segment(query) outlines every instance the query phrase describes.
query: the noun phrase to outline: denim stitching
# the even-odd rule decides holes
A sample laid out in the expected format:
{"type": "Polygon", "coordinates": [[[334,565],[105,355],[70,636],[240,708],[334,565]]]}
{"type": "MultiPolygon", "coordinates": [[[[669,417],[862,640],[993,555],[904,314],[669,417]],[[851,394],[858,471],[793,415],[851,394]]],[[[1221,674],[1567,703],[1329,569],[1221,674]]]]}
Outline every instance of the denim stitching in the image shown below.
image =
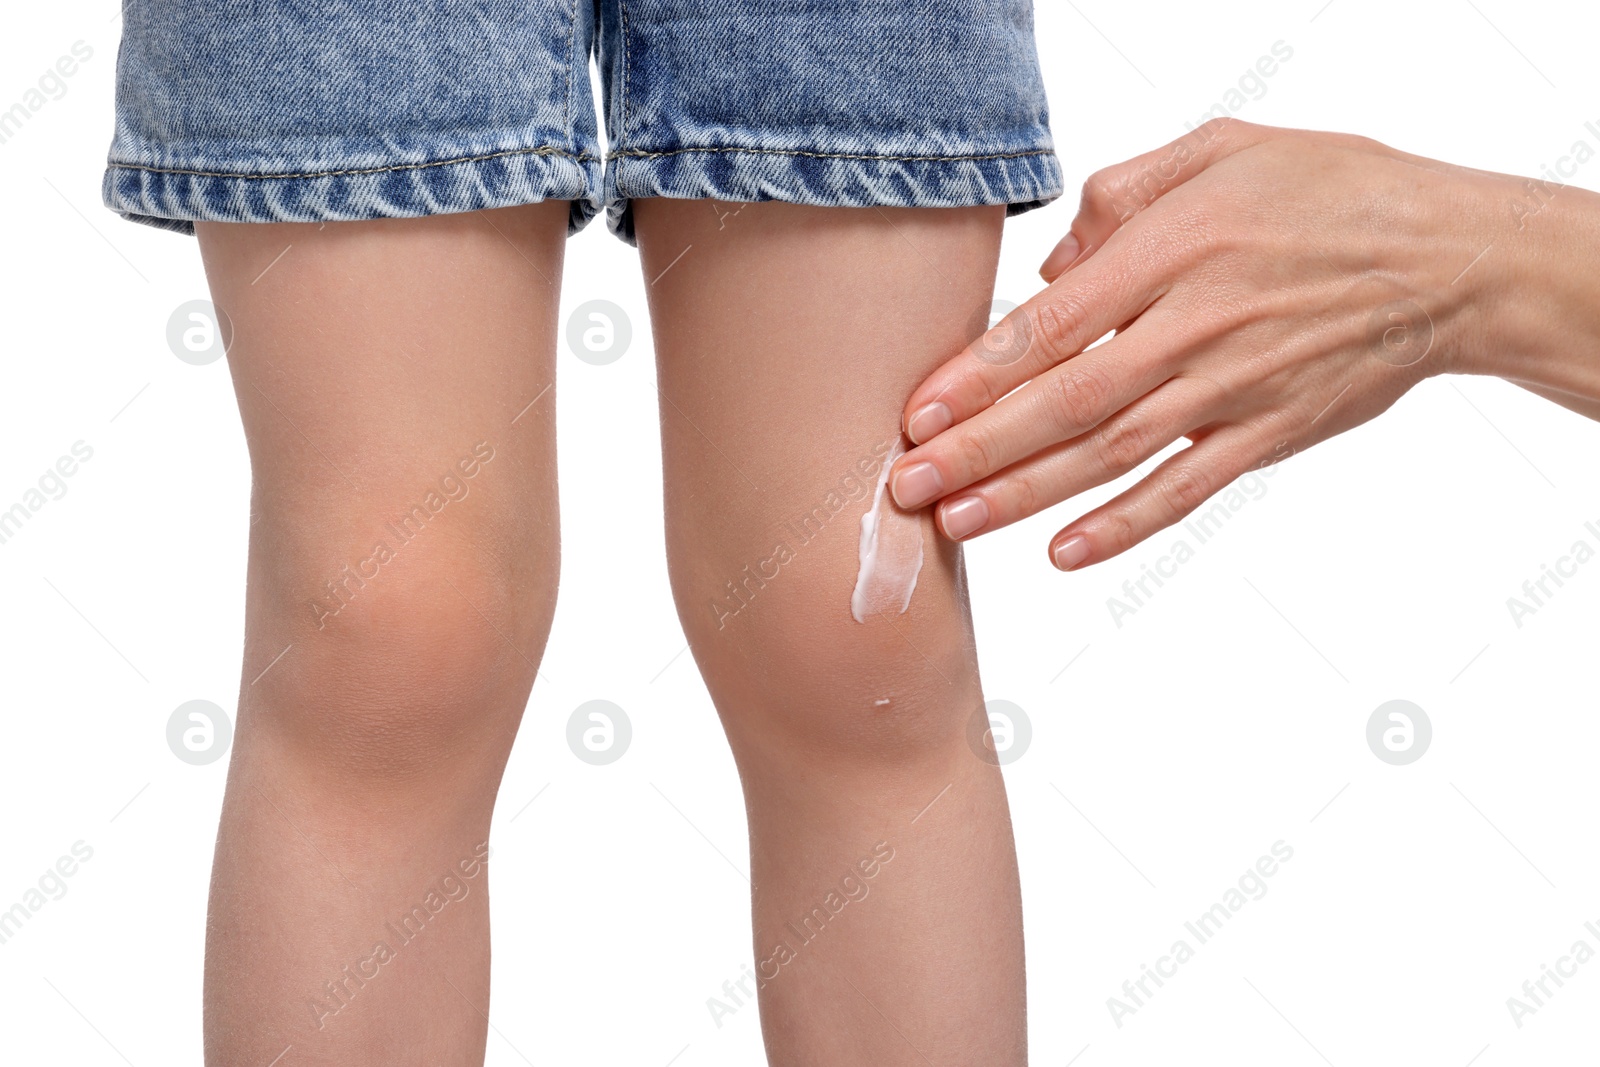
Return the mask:
{"type": "Polygon", "coordinates": [[[616,138],[619,145],[625,143],[626,138],[628,111],[628,75],[630,55],[629,43],[630,27],[626,9],[626,0],[618,0],[618,8],[621,16],[620,49],[619,60],[621,67],[620,120],[616,138]]]}
{"type": "Polygon", "coordinates": [[[528,149],[518,149],[421,163],[399,164],[381,167],[298,173],[262,174],[205,171],[188,169],[155,167],[131,162],[109,161],[107,166],[153,173],[206,177],[252,179],[298,179],[360,175],[429,168],[471,162],[476,162],[517,155],[559,156],[579,162],[593,161],[600,158],[586,153],[575,154],[559,148],[541,147],[528,149]]]}
{"type": "Polygon", "coordinates": [[[635,149],[613,151],[605,158],[614,159],[623,157],[654,158],[691,153],[718,153],[772,155],[827,159],[909,162],[953,162],[994,160],[1054,155],[1054,149],[1043,149],[1004,153],[950,156],[944,155],[897,155],[830,153],[723,146],[719,147],[694,147],[654,152],[635,149]]]}
{"type": "Polygon", "coordinates": [[[572,78],[573,68],[576,64],[575,50],[576,38],[576,27],[580,0],[572,0],[572,6],[569,27],[569,36],[566,55],[566,97],[564,103],[563,130],[575,143],[576,139],[571,120],[572,110],[572,78]]]}

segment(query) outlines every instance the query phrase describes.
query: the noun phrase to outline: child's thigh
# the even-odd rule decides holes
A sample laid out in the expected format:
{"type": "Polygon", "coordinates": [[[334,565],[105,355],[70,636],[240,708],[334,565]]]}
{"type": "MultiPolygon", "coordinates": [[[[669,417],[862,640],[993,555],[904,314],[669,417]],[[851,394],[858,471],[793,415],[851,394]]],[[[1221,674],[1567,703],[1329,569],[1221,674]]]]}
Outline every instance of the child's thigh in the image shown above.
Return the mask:
{"type": "Polygon", "coordinates": [[[553,431],[549,418],[510,420],[551,381],[565,204],[417,218],[322,224],[199,223],[198,235],[213,298],[231,330],[229,357],[258,489],[272,493],[282,505],[358,499],[368,490],[395,479],[430,475],[444,455],[485,437],[530,459],[547,450],[539,443],[553,431]]]}

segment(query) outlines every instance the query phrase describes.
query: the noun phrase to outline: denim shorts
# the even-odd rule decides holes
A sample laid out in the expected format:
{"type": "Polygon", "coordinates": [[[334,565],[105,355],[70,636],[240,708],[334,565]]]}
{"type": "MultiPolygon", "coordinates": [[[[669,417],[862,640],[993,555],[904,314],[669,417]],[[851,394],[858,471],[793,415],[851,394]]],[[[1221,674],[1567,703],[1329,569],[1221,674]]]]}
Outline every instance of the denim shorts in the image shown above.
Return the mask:
{"type": "Polygon", "coordinates": [[[117,64],[116,123],[102,189],[106,205],[128,219],[189,234],[198,219],[241,222],[355,220],[462,212],[556,199],[570,201],[570,233],[605,210],[612,232],[633,243],[630,201],[637,196],[787,202],[827,206],[965,206],[1005,203],[1014,214],[1059,197],[1062,185],[1033,38],[1032,0],[135,0],[127,4],[117,64]],[[602,148],[589,73],[593,54],[603,89],[607,146],[602,148]]]}

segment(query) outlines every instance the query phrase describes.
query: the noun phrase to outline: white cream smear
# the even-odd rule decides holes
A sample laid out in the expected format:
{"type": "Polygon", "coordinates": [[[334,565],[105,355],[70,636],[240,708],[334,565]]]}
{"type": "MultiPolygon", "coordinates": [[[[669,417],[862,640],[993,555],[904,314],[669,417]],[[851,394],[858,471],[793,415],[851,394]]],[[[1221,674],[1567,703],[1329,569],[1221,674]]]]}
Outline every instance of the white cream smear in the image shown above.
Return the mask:
{"type": "Polygon", "coordinates": [[[899,509],[887,491],[889,472],[895,460],[906,452],[902,438],[897,440],[885,460],[870,507],[861,520],[858,575],[851,599],[852,615],[857,622],[864,623],[872,615],[889,612],[902,613],[907,609],[923,562],[922,521],[920,514],[899,509]]]}

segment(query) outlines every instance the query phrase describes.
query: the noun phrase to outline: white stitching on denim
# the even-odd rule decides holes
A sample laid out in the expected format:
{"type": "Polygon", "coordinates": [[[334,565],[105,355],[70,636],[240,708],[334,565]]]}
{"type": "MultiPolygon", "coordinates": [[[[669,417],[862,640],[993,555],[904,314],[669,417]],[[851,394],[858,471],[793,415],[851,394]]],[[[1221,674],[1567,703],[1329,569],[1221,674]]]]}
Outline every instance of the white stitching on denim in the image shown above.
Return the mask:
{"type": "Polygon", "coordinates": [[[1054,149],[1044,149],[1007,153],[949,156],[927,155],[918,156],[908,155],[830,153],[721,146],[717,147],[694,147],[654,152],[634,149],[618,150],[606,154],[607,160],[625,157],[642,158],[654,158],[692,153],[718,153],[772,155],[812,158],[878,161],[951,162],[996,160],[1053,155],[1054,149]]]}
{"type": "Polygon", "coordinates": [[[381,167],[297,173],[261,174],[204,171],[191,169],[156,167],[132,162],[108,161],[108,167],[145,171],[152,173],[207,177],[253,179],[298,179],[360,175],[429,168],[489,160],[508,156],[521,155],[559,156],[579,162],[598,160],[599,157],[587,154],[575,154],[559,148],[541,147],[539,148],[507,150],[486,154],[419,163],[399,164],[381,167]]]}

